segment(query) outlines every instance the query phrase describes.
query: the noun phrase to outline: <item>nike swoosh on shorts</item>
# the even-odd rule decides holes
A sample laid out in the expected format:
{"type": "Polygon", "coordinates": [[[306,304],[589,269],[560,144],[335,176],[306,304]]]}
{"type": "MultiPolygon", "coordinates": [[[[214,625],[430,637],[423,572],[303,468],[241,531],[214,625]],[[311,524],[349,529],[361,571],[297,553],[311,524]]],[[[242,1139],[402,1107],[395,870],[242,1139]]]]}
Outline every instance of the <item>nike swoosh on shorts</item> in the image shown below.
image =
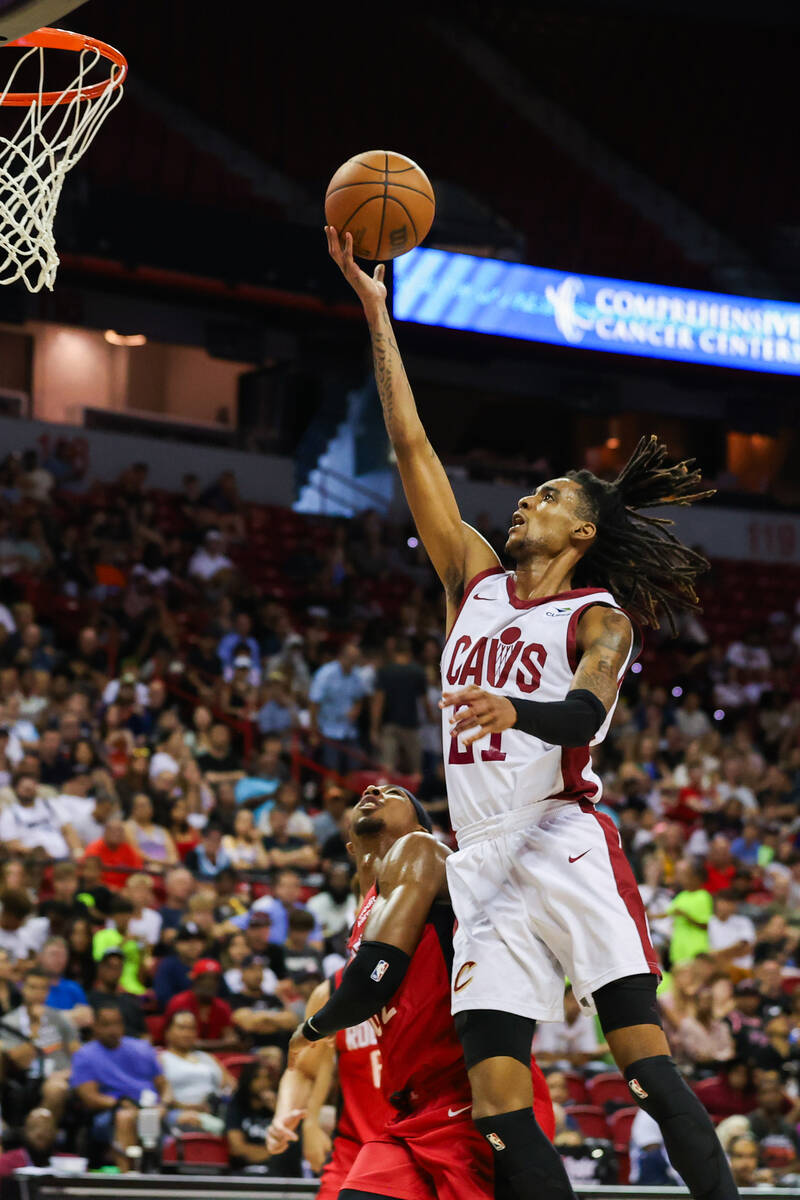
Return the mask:
{"type": "Polygon", "coordinates": [[[568,860],[570,864],[574,863],[584,856],[589,853],[591,848],[587,849],[587,850],[576,856],[569,856],[568,860]]]}

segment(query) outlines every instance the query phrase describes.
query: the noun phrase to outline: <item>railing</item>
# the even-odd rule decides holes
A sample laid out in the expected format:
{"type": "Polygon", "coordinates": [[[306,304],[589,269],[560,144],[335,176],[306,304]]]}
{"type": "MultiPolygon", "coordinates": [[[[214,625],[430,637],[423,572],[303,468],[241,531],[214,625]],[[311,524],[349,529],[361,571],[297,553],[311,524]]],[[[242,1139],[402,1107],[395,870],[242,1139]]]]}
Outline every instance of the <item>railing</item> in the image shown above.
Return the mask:
{"type": "MultiPolygon", "coordinates": [[[[194,1200],[281,1200],[315,1200],[319,1185],[318,1180],[251,1177],[228,1175],[142,1175],[134,1174],[107,1176],[88,1174],[72,1177],[27,1174],[22,1171],[3,1181],[3,1200],[66,1200],[73,1197],[77,1200],[117,1200],[122,1195],[134,1200],[161,1200],[168,1195],[182,1195],[194,1200]]],[[[688,1196],[685,1189],[676,1187],[580,1185],[574,1189],[581,1200],[675,1200],[688,1196]]],[[[761,1200],[784,1200],[798,1194],[793,1189],[759,1188],[740,1188],[740,1195],[757,1197],[761,1200]]]]}

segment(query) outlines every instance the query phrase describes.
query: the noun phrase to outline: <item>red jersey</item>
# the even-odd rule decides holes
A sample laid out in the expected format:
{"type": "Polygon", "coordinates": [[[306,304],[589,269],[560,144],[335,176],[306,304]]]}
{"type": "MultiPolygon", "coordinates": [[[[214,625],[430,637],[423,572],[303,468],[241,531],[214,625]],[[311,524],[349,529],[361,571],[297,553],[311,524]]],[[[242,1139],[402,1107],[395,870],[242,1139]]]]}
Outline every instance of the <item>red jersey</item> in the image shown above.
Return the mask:
{"type": "Polygon", "coordinates": [[[232,1009],[227,1002],[215,997],[206,1005],[201,1006],[206,1010],[205,1018],[202,1014],[200,1002],[191,989],[172,996],[165,1010],[165,1022],[175,1011],[190,1010],[194,1015],[198,1025],[198,1037],[202,1040],[215,1040],[220,1038],[230,1029],[232,1021],[232,1009]]]}
{"type": "MultiPolygon", "coordinates": [[[[395,1112],[384,1097],[382,1090],[382,1059],[375,1030],[368,1020],[358,1025],[338,1031],[336,1037],[339,1081],[342,1099],[342,1107],[337,1126],[338,1135],[363,1143],[375,1139],[395,1112]]],[[[341,979],[341,970],[335,976],[337,987],[341,979]]]]}
{"type": "MultiPolygon", "coordinates": [[[[450,1010],[450,979],[452,964],[452,936],[454,917],[450,904],[438,901],[431,906],[419,944],[413,954],[403,981],[389,1003],[370,1022],[375,1032],[383,1061],[383,1092],[386,1097],[412,1092],[423,1093],[436,1090],[470,1099],[470,1089],[462,1051],[450,1010]]],[[[377,896],[377,889],[374,884],[365,897],[356,919],[348,945],[352,956],[361,946],[364,928],[377,896]]]]}

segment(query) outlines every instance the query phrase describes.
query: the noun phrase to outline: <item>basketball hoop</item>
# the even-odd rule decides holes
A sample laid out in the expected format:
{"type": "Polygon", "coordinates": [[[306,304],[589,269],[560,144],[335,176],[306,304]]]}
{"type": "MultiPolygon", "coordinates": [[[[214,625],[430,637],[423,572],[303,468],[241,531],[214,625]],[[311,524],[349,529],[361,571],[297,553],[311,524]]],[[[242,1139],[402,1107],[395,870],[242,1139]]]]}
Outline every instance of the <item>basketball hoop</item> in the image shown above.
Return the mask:
{"type": "Polygon", "coordinates": [[[127,73],[127,61],[120,52],[98,39],[54,28],[42,28],[5,44],[0,54],[11,48],[28,50],[16,63],[6,84],[0,84],[0,108],[23,110],[15,130],[8,136],[0,135],[0,285],[7,285],[21,279],[29,291],[36,293],[44,287],[52,290],[59,262],[53,234],[53,224],[64,178],[86,151],[102,123],[122,97],[122,85],[127,73]],[[79,54],[77,74],[61,90],[45,90],[45,50],[66,50],[79,54]],[[38,65],[38,87],[32,91],[13,90],[26,63],[38,65]],[[111,73],[97,72],[111,62],[111,73]]]}

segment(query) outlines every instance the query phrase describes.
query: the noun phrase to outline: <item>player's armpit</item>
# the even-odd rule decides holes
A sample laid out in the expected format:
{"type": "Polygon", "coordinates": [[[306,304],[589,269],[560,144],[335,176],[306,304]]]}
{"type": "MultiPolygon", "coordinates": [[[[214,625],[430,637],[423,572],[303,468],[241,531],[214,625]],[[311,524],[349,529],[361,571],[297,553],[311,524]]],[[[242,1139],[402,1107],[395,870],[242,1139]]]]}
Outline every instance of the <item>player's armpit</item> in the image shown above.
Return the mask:
{"type": "Polygon", "coordinates": [[[578,627],[578,647],[583,653],[569,690],[585,689],[593,693],[608,711],[614,703],[617,696],[619,675],[626,663],[631,650],[634,634],[630,619],[619,609],[599,605],[591,607],[581,618],[578,627]]]}
{"type": "Polygon", "coordinates": [[[381,904],[375,906],[367,921],[363,938],[389,944],[411,956],[419,943],[431,905],[436,899],[447,895],[445,861],[448,850],[428,834],[414,832],[406,835],[395,843],[383,861],[379,880],[381,904]]]}

